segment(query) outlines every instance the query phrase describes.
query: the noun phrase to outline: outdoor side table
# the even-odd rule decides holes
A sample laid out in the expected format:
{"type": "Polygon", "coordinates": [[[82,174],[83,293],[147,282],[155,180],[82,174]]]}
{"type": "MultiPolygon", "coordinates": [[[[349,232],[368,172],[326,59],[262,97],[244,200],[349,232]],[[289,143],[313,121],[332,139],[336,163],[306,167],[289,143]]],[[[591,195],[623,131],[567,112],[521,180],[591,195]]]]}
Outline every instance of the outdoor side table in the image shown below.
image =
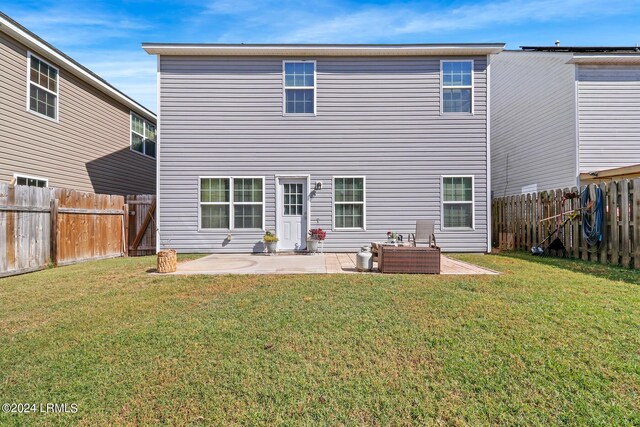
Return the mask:
{"type": "Polygon", "coordinates": [[[440,274],[440,268],[441,252],[439,247],[421,247],[380,245],[380,250],[378,266],[380,272],[384,273],[433,274],[440,274]]]}

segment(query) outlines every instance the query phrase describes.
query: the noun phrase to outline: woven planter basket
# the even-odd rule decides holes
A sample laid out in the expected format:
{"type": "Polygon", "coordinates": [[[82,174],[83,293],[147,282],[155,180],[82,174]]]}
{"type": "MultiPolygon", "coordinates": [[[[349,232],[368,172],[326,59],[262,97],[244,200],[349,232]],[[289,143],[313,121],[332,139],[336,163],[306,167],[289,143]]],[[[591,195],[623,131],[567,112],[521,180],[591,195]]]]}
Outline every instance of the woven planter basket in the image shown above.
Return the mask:
{"type": "Polygon", "coordinates": [[[164,250],[157,253],[157,271],[160,273],[172,273],[176,271],[177,265],[177,252],[174,250],[164,250]]]}

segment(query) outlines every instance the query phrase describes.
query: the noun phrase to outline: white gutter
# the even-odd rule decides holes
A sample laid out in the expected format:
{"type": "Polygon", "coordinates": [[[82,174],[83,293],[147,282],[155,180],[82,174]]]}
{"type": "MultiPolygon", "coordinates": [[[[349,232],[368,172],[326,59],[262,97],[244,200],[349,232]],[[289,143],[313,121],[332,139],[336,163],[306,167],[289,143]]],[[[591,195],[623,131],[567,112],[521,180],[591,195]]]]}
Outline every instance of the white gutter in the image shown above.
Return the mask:
{"type": "Polygon", "coordinates": [[[29,49],[34,51],[70,73],[84,81],[114,99],[122,103],[133,111],[154,122],[157,119],[154,113],[116,89],[98,77],[84,69],[79,64],[63,55],[34,36],[0,15],[0,31],[4,32],[24,45],[29,49]]]}
{"type": "Polygon", "coordinates": [[[147,53],[156,55],[223,56],[296,56],[300,57],[307,56],[427,56],[436,55],[455,56],[484,55],[500,53],[504,48],[504,44],[475,44],[417,45],[285,45],[253,45],[235,44],[231,45],[219,44],[177,44],[143,43],[142,47],[147,53]]]}

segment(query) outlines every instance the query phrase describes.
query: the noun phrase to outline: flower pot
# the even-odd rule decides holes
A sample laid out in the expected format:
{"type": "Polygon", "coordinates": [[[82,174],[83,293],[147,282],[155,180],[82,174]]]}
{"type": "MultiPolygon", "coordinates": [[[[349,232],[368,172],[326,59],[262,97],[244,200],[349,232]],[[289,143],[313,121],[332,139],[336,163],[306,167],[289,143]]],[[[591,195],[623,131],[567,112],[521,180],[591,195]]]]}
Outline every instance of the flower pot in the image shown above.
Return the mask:
{"type": "Polygon", "coordinates": [[[317,240],[309,239],[311,240],[307,240],[307,251],[311,253],[317,253],[318,249],[318,240],[317,240]]]}
{"type": "Polygon", "coordinates": [[[277,251],[277,241],[271,241],[269,242],[265,242],[266,247],[269,254],[275,254],[277,251]]]}

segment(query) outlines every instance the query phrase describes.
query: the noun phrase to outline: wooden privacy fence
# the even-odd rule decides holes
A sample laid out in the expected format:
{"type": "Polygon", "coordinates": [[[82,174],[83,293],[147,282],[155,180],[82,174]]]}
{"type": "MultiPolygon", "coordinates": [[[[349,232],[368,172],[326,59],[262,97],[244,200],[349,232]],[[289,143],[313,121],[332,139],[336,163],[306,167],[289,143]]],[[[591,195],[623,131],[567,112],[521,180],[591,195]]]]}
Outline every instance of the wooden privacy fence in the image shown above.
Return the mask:
{"type": "MultiPolygon", "coordinates": [[[[129,243],[129,236],[141,236],[137,245],[144,241],[145,251],[137,251],[136,254],[147,254],[151,251],[145,249],[155,246],[155,231],[140,230],[144,220],[139,225],[136,216],[130,221],[130,212],[124,196],[87,193],[73,190],[16,186],[0,183],[0,277],[42,269],[50,264],[56,266],[70,264],[83,261],[123,256],[128,255],[129,243]]],[[[131,196],[134,200],[138,198],[155,204],[155,196],[131,196]]],[[[147,223],[155,223],[150,218],[147,223]]]]}
{"type": "Polygon", "coordinates": [[[562,227],[558,236],[566,247],[568,256],[585,260],[640,269],[640,179],[635,179],[596,184],[570,189],[546,191],[537,193],[494,199],[492,203],[492,224],[493,246],[505,249],[515,249],[530,250],[549,235],[556,228],[561,209],[565,213],[578,210],[573,220],[569,221],[562,227]],[[570,192],[582,193],[588,190],[592,196],[597,186],[601,189],[604,203],[604,213],[602,227],[602,239],[599,245],[588,249],[582,233],[583,227],[581,211],[582,205],[581,197],[563,200],[563,195],[570,192]]]}

